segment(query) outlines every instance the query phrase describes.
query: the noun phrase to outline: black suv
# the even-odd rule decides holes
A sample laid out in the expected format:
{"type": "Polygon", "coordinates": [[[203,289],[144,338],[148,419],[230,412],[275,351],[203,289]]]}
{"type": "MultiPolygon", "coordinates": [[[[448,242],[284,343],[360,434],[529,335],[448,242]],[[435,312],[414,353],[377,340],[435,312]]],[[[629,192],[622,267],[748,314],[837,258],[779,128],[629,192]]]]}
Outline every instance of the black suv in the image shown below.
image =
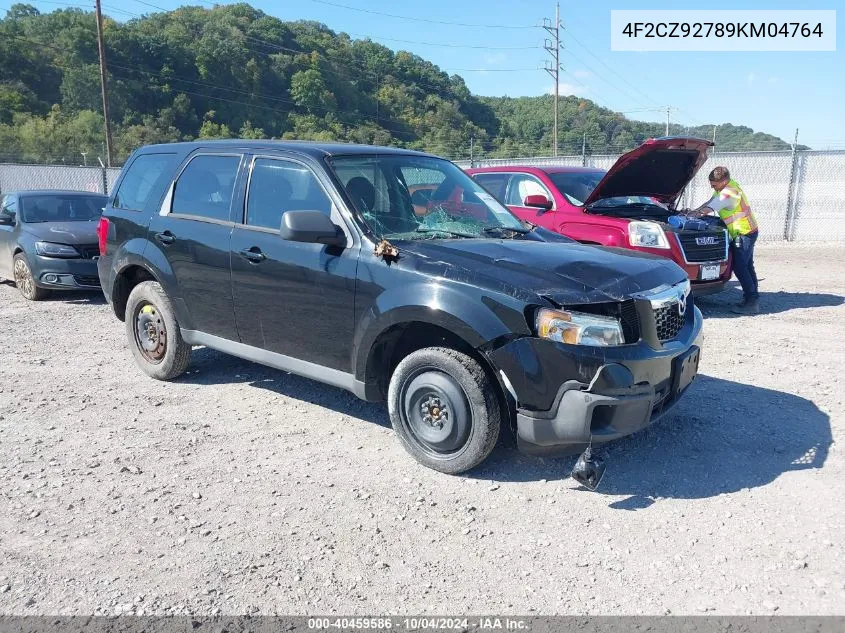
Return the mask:
{"type": "Polygon", "coordinates": [[[571,452],[641,430],[676,401],[696,375],[702,319],[689,294],[689,279],[674,262],[628,251],[582,245],[521,221],[454,164],[427,154],[390,148],[334,144],[233,140],[149,146],[136,151],[124,167],[98,229],[101,256],[98,265],[102,287],[118,318],[125,322],[131,349],[140,367],[153,378],[171,380],[187,370],[192,345],[205,346],[349,390],[364,400],[387,402],[393,427],[407,450],[424,465],[448,473],[460,473],[482,462],[494,448],[503,423],[516,430],[519,447],[534,453],[571,452]]]}

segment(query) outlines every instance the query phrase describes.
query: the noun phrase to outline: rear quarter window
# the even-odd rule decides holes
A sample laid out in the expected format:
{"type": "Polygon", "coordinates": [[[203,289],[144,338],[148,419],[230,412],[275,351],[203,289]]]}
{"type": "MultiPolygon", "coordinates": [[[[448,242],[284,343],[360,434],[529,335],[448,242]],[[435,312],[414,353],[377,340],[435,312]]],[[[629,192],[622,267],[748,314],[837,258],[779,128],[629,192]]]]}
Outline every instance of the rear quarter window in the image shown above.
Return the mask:
{"type": "Polygon", "coordinates": [[[504,200],[506,187],[510,174],[500,173],[478,173],[473,175],[473,179],[499,200],[504,200]]]}
{"type": "Polygon", "coordinates": [[[138,155],[129,165],[125,174],[114,196],[112,206],[116,209],[135,211],[143,211],[151,198],[160,196],[164,183],[170,181],[172,170],[176,162],[176,154],[168,153],[138,155]]]}

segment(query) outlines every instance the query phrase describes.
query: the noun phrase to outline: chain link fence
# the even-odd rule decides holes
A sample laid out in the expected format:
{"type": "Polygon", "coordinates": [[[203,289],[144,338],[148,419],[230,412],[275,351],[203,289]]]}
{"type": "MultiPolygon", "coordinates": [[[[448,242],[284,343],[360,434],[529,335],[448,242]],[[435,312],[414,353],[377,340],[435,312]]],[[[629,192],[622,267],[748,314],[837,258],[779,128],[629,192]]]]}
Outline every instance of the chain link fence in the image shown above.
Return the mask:
{"type": "MultiPolygon", "coordinates": [[[[711,192],[706,175],[716,165],[725,165],[745,190],[760,225],[760,241],[830,241],[845,242],[845,151],[823,151],[808,150],[779,152],[712,152],[707,161],[683,193],[680,203],[686,207],[698,206],[710,197],[711,192]]],[[[39,189],[62,189],[110,193],[120,172],[119,168],[78,167],[55,165],[34,165],[0,164],[0,192],[39,189]]],[[[569,156],[479,160],[472,162],[475,167],[520,164],[540,166],[586,166],[607,170],[617,161],[619,155],[569,155],[569,156]]],[[[458,166],[470,167],[470,161],[457,161],[458,166]]]]}
{"type": "Polygon", "coordinates": [[[86,191],[100,193],[109,193],[120,172],[119,168],[83,167],[52,165],[34,165],[0,164],[0,193],[15,191],[51,189],[86,191]]]}
{"type": "MultiPolygon", "coordinates": [[[[706,175],[717,165],[726,166],[745,191],[760,226],[760,241],[835,241],[845,243],[845,151],[823,151],[807,150],[778,152],[713,152],[681,196],[680,205],[684,207],[697,207],[712,195],[706,175]]],[[[570,156],[475,160],[471,165],[476,167],[499,166],[519,164],[537,166],[586,166],[608,170],[620,155],[570,155],[570,156]]],[[[457,161],[458,166],[470,168],[470,161],[457,161]]]]}

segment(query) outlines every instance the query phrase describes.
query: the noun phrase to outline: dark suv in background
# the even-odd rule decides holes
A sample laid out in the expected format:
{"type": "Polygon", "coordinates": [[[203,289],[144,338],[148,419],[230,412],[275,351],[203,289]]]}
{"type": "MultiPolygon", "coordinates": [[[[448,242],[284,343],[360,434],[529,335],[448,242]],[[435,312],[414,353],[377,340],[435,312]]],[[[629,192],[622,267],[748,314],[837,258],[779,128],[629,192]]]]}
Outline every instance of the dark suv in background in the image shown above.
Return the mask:
{"type": "Polygon", "coordinates": [[[484,460],[495,446],[503,422],[516,429],[520,448],[539,453],[574,450],[627,435],[647,425],[675,402],[696,375],[702,314],[692,305],[686,273],[671,261],[631,252],[586,246],[519,220],[454,164],[427,154],[380,147],[263,141],[222,141],[151,146],[136,151],[125,165],[99,227],[99,271],[103,289],[118,318],[125,321],[130,347],[140,367],[153,378],[172,380],[187,369],[192,345],[202,345],[346,389],[369,401],[387,401],[392,424],[404,446],[420,463],[447,473],[463,472],[484,460]]]}

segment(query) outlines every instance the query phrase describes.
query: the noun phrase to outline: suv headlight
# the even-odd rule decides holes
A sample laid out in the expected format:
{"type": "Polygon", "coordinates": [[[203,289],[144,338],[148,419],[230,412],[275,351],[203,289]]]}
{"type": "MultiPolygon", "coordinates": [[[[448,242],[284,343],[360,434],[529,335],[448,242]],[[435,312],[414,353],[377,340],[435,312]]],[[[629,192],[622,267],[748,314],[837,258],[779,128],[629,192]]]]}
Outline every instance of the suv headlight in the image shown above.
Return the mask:
{"type": "Polygon", "coordinates": [[[542,309],[537,312],[536,323],[537,333],[540,337],[563,343],[596,346],[611,346],[624,344],[624,338],[620,322],[615,318],[575,312],[547,309],[542,309]]]}
{"type": "Polygon", "coordinates": [[[81,257],[80,253],[73,246],[55,243],[39,241],[35,243],[35,250],[37,254],[45,257],[66,258],[77,258],[81,257]]]}
{"type": "Polygon", "coordinates": [[[628,226],[629,242],[631,246],[668,249],[669,245],[666,235],[662,227],[658,224],[654,222],[642,221],[631,221],[628,226]]]}

